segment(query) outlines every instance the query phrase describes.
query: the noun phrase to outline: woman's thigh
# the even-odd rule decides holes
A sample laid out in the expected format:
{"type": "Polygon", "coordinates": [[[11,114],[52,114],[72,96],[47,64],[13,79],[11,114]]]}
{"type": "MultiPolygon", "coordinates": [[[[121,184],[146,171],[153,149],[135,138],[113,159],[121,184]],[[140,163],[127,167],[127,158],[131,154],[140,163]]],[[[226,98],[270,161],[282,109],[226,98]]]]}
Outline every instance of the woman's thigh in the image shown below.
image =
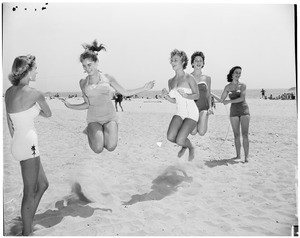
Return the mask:
{"type": "Polygon", "coordinates": [[[183,122],[178,132],[177,139],[185,140],[193,130],[197,124],[197,122],[189,118],[185,118],[183,121],[183,122]]]}
{"type": "Polygon", "coordinates": [[[104,133],[103,131],[104,137],[104,147],[108,149],[113,149],[117,146],[118,140],[118,126],[117,122],[113,121],[112,121],[103,125],[104,133]]]}
{"type": "Polygon", "coordinates": [[[40,157],[35,157],[37,158],[33,158],[21,161],[20,163],[21,167],[22,177],[24,185],[24,189],[25,191],[34,193],[35,191],[38,179],[40,166],[40,157]]]}
{"type": "Polygon", "coordinates": [[[183,122],[182,118],[180,116],[174,115],[170,122],[169,127],[167,133],[168,138],[172,140],[175,140],[177,136],[179,130],[183,122]]]}
{"type": "Polygon", "coordinates": [[[204,132],[204,134],[207,130],[208,117],[208,113],[207,110],[202,110],[199,114],[198,127],[198,131],[200,132],[204,132]]]}
{"type": "Polygon", "coordinates": [[[230,120],[234,135],[235,136],[239,136],[240,134],[240,118],[238,117],[230,117],[230,120]]]}
{"type": "Polygon", "coordinates": [[[250,119],[250,115],[244,115],[246,116],[241,116],[241,126],[242,134],[244,135],[248,135],[249,129],[250,119]]]}
{"type": "Polygon", "coordinates": [[[95,144],[99,144],[103,146],[104,139],[103,132],[103,127],[100,123],[96,122],[91,122],[90,124],[89,122],[87,129],[87,133],[90,144],[94,145],[95,144]]]}

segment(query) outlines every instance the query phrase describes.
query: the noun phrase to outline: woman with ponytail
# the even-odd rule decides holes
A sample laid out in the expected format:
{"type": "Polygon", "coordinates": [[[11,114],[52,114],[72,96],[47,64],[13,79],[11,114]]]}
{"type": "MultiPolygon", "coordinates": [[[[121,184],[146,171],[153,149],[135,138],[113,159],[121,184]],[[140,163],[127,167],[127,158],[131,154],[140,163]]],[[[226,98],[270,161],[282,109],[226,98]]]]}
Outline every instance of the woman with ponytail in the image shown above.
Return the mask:
{"type": "Polygon", "coordinates": [[[14,159],[20,162],[24,189],[21,208],[21,215],[23,227],[22,234],[25,235],[31,235],[33,231],[32,226],[34,216],[42,196],[48,187],[48,183],[40,158],[37,135],[34,123],[34,118],[38,116],[49,117],[51,116],[51,111],[42,93],[33,88],[29,87],[29,81],[35,81],[37,73],[37,69],[35,61],[35,57],[31,55],[21,56],[15,58],[12,66],[12,70],[9,76],[12,86],[5,92],[5,102],[7,117],[7,121],[10,134],[12,138],[11,147],[11,151],[14,159]]]}
{"type": "Polygon", "coordinates": [[[111,88],[112,88],[119,93],[125,96],[129,96],[149,90],[154,87],[154,81],[150,81],[140,88],[129,90],[124,89],[113,76],[101,72],[98,68],[99,61],[97,56],[99,51],[106,49],[102,44],[98,45],[96,39],[91,45],[87,44],[83,44],[85,51],[80,56],[80,61],[85,71],[88,75],[85,79],[81,79],[79,83],[81,88],[84,100],[83,104],[71,104],[67,101],[63,100],[64,104],[70,109],[81,110],[87,109],[87,127],[84,132],[87,134],[90,147],[95,153],[101,153],[104,148],[111,152],[116,148],[118,140],[118,121],[115,109],[111,99],[113,94],[111,88]]]}

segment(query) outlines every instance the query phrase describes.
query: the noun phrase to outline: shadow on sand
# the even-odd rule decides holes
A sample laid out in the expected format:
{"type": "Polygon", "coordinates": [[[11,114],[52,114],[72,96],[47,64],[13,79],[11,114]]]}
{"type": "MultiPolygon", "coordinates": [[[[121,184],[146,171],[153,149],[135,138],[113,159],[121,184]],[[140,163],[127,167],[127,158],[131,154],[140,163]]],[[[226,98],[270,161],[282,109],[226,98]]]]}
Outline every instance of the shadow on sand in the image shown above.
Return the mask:
{"type": "MultiPolygon", "coordinates": [[[[69,216],[86,218],[92,216],[96,210],[99,210],[107,212],[108,211],[112,212],[111,209],[98,208],[94,208],[86,204],[93,202],[90,200],[82,193],[80,183],[74,183],[72,189],[72,195],[67,196],[63,199],[56,202],[55,205],[55,210],[48,209],[43,213],[35,215],[34,219],[33,226],[38,225],[48,228],[54,226],[58,224],[62,221],[64,217],[69,216]]],[[[12,225],[7,234],[4,235],[13,236],[20,235],[22,231],[22,222],[20,216],[12,220],[12,225]]]]}
{"type": "Polygon", "coordinates": [[[206,160],[205,165],[211,168],[218,166],[228,166],[229,164],[233,164],[244,163],[240,161],[235,161],[237,160],[238,160],[238,159],[234,157],[234,158],[229,159],[217,160],[213,160],[207,161],[206,160]]]}
{"type": "Polygon", "coordinates": [[[171,195],[172,194],[177,191],[178,186],[183,182],[186,182],[191,183],[193,179],[187,175],[185,171],[174,166],[169,166],[164,172],[155,179],[152,182],[153,185],[151,187],[152,191],[148,192],[150,193],[138,194],[132,195],[130,200],[121,204],[126,205],[131,205],[140,202],[154,200],[160,200],[167,196],[171,195]],[[179,175],[178,172],[182,172],[182,175],[179,175]]]}

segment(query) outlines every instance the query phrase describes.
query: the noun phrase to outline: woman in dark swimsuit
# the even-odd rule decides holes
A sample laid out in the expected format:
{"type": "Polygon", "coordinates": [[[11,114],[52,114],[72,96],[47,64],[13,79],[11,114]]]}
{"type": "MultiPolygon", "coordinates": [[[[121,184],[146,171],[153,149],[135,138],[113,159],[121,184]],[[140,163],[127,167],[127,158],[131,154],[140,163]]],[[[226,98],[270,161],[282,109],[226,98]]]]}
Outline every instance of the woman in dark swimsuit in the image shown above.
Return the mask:
{"type": "Polygon", "coordinates": [[[250,114],[248,105],[245,99],[246,91],[246,85],[238,81],[241,75],[242,68],[240,66],[236,66],[232,68],[227,76],[227,81],[230,82],[228,85],[226,85],[222,94],[221,99],[213,95],[217,100],[224,103],[224,105],[231,103],[230,112],[230,120],[234,134],[234,138],[237,156],[236,155],[237,160],[241,158],[240,152],[241,148],[240,135],[240,128],[241,128],[245,158],[245,162],[248,162],[249,148],[249,142],[248,135],[250,118],[250,114]],[[228,95],[231,100],[225,100],[228,95]]]}
{"type": "Polygon", "coordinates": [[[205,61],[205,57],[203,53],[199,51],[195,51],[191,57],[191,62],[192,66],[194,69],[192,73],[191,73],[194,77],[197,83],[199,91],[199,97],[195,102],[198,108],[199,112],[199,118],[197,124],[197,125],[191,134],[194,135],[198,133],[200,136],[204,136],[206,134],[208,126],[208,119],[209,115],[213,114],[213,112],[211,108],[211,77],[206,75],[202,75],[202,68],[204,67],[205,61]]]}

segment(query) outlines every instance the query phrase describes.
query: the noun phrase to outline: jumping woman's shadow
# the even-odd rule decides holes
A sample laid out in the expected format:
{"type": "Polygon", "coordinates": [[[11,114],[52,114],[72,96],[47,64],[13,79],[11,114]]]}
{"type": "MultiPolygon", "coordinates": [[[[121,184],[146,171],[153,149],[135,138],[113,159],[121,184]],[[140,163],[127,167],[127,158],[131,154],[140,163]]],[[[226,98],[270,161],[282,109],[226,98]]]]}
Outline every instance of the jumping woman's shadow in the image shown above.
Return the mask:
{"type": "Polygon", "coordinates": [[[237,161],[236,162],[237,158],[232,158],[230,159],[214,160],[207,161],[206,160],[205,165],[211,168],[218,166],[225,166],[223,165],[228,166],[230,164],[235,164],[242,163],[241,161],[237,161]]]}
{"type": "MultiPolygon", "coordinates": [[[[79,183],[74,183],[72,190],[72,194],[67,196],[63,199],[56,202],[55,205],[55,210],[48,209],[43,213],[35,215],[33,225],[40,225],[47,228],[54,226],[58,224],[62,221],[64,217],[69,216],[86,218],[92,216],[96,210],[107,211],[113,212],[111,209],[98,208],[94,208],[88,205],[88,204],[93,202],[85,196],[81,190],[81,187],[79,183]]],[[[9,235],[19,235],[22,231],[22,225],[21,218],[20,217],[13,219],[13,225],[10,229],[9,235]]]]}
{"type": "Polygon", "coordinates": [[[138,194],[132,195],[130,200],[121,204],[126,205],[131,205],[140,202],[154,200],[160,200],[167,196],[171,195],[172,194],[177,191],[178,186],[183,182],[186,182],[191,183],[193,179],[187,175],[185,171],[174,166],[169,166],[164,172],[155,179],[152,182],[153,185],[151,187],[152,191],[148,192],[150,193],[138,194]],[[182,175],[178,174],[178,172],[182,174],[182,175]]]}

